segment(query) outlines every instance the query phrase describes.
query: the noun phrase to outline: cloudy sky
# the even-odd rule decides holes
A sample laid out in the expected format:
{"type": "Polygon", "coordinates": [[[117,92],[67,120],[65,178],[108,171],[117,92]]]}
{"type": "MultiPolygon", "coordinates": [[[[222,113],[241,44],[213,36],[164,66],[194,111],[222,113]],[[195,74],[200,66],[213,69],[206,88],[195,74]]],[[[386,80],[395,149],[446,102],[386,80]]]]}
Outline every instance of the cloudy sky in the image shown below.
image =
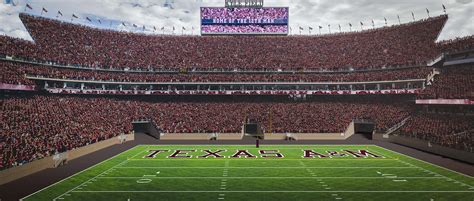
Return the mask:
{"type": "MultiPolygon", "coordinates": [[[[91,26],[138,32],[143,32],[142,27],[146,27],[145,33],[154,34],[163,34],[160,27],[165,27],[164,34],[170,34],[173,25],[177,28],[177,34],[181,34],[181,26],[186,28],[185,34],[199,33],[199,6],[224,6],[224,0],[1,0],[0,7],[0,34],[23,38],[32,40],[29,36],[18,17],[19,12],[25,12],[40,16],[43,6],[48,12],[42,15],[51,18],[56,18],[58,9],[64,14],[57,19],[70,21],[73,13],[81,18],[74,19],[73,23],[87,24],[91,26]],[[24,8],[27,3],[32,6],[32,10],[24,8]],[[166,2],[171,3],[169,8],[164,6],[166,2]],[[157,32],[153,33],[153,25],[157,28],[157,32]],[[129,24],[136,24],[138,28],[134,28],[129,24]],[[93,22],[86,21],[86,17],[90,18],[93,22]],[[122,21],[129,25],[124,28],[122,21]]],[[[357,24],[362,20],[367,28],[372,26],[373,19],[376,27],[384,26],[384,16],[388,19],[389,24],[398,24],[397,15],[400,15],[401,23],[412,21],[412,11],[416,19],[427,18],[426,7],[432,16],[443,14],[442,3],[446,6],[450,18],[444,30],[441,34],[439,40],[445,40],[474,34],[474,5],[473,0],[265,0],[265,6],[286,6],[290,8],[290,27],[293,27],[293,34],[298,34],[297,27],[305,27],[303,34],[308,34],[308,27],[314,27],[323,26],[322,33],[328,33],[328,24],[332,25],[332,32],[337,31],[338,24],[341,24],[343,31],[349,31],[348,23],[357,24]]],[[[360,30],[361,26],[354,26],[352,30],[360,30]]]]}

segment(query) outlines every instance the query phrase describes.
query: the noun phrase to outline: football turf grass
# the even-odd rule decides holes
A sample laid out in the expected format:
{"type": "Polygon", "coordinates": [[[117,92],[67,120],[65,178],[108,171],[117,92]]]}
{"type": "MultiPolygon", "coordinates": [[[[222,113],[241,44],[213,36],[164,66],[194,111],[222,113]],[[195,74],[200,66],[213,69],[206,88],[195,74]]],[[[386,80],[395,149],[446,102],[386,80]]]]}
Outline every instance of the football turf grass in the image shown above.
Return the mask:
{"type": "Polygon", "coordinates": [[[181,200],[212,201],[243,200],[247,201],[276,200],[294,201],[307,200],[404,200],[421,200],[434,201],[445,200],[470,201],[474,200],[474,178],[437,166],[373,145],[264,145],[259,148],[248,145],[141,145],[131,149],[54,184],[23,199],[27,201],[38,200],[63,200],[67,201],[92,200],[122,201],[151,200],[181,200]],[[257,158],[244,158],[244,151],[239,154],[240,158],[231,158],[238,150],[246,150],[257,158]],[[190,158],[175,158],[169,157],[177,150],[186,150],[175,156],[193,156],[190,158]],[[199,157],[218,150],[223,150],[215,154],[223,157],[217,158],[213,156],[206,158],[199,157]],[[284,156],[280,159],[261,156],[277,156],[276,151],[284,156]],[[310,157],[304,158],[305,150],[311,150],[310,157]],[[164,150],[151,157],[153,150],[164,150]],[[258,150],[268,150],[262,155],[258,150]],[[365,149],[368,153],[360,152],[365,149]],[[354,154],[361,156],[357,158],[354,154]]]}

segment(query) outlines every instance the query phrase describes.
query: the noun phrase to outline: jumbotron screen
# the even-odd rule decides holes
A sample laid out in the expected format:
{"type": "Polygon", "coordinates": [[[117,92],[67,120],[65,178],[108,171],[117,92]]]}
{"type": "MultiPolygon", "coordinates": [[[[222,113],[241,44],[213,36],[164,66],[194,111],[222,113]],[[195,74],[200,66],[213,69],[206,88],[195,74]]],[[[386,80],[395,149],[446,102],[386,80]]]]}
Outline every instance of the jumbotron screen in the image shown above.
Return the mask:
{"type": "Polygon", "coordinates": [[[236,8],[214,7],[201,7],[201,35],[239,35],[252,34],[275,35],[288,35],[288,16],[289,11],[288,7],[276,7],[254,8],[236,8]]]}

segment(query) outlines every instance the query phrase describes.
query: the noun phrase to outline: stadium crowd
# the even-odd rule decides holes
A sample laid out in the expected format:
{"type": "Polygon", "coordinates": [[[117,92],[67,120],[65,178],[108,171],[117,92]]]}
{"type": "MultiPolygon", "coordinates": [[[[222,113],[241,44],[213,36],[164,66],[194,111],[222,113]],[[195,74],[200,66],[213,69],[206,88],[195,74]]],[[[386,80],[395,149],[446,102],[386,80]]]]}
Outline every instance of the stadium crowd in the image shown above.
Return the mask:
{"type": "Polygon", "coordinates": [[[129,132],[132,128],[131,121],[137,119],[152,118],[163,131],[169,133],[209,133],[213,132],[226,133],[240,133],[242,124],[246,118],[257,119],[267,132],[325,133],[330,132],[338,133],[343,132],[351,120],[357,118],[365,118],[374,120],[380,130],[386,129],[410,114],[411,108],[401,103],[378,102],[374,100],[369,101],[333,102],[307,102],[303,103],[287,102],[278,103],[264,102],[149,102],[141,100],[98,98],[89,98],[74,96],[10,96],[0,99],[1,112],[0,117],[0,153],[4,153],[1,162],[1,169],[23,164],[27,162],[63,151],[72,149],[113,137],[120,134],[129,132]]]}
{"type": "Polygon", "coordinates": [[[324,36],[296,36],[280,37],[276,36],[248,37],[229,36],[219,37],[175,36],[157,36],[97,29],[44,18],[21,14],[20,17],[36,43],[27,42],[7,37],[1,37],[0,54],[61,63],[66,64],[106,68],[156,69],[169,68],[205,68],[214,69],[218,68],[233,69],[310,69],[329,70],[368,69],[414,65],[423,65],[429,60],[439,55],[439,50],[434,42],[447,18],[446,16],[434,17],[412,23],[352,33],[335,34],[324,36]]]}
{"type": "Polygon", "coordinates": [[[420,139],[429,141],[433,143],[454,148],[466,150],[474,153],[474,116],[470,115],[448,114],[433,114],[419,113],[409,119],[405,126],[400,129],[402,135],[413,137],[420,139]]]}
{"type": "Polygon", "coordinates": [[[462,51],[470,50],[474,50],[474,35],[470,35],[472,36],[468,36],[454,39],[442,41],[438,43],[439,48],[440,48],[443,53],[454,53],[462,51]]]}
{"type": "Polygon", "coordinates": [[[441,98],[448,99],[469,99],[474,100],[474,64],[466,64],[464,65],[441,68],[441,75],[436,76],[432,86],[427,87],[420,95],[419,93],[419,98],[426,99],[437,99],[441,98]]]}

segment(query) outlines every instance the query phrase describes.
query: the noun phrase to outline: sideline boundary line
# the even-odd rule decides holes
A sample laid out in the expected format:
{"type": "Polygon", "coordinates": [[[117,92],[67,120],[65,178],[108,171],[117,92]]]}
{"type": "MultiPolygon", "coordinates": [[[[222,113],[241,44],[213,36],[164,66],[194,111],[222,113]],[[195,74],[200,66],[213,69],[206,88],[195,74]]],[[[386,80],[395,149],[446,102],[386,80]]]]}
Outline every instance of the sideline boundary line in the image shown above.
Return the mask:
{"type": "MultiPolygon", "coordinates": [[[[390,150],[390,149],[385,148],[374,144],[374,146],[376,146],[384,150],[390,151],[390,152],[402,155],[409,158],[414,159],[414,160],[419,161],[425,164],[432,165],[442,169],[447,170],[454,173],[464,176],[469,178],[474,179],[474,177],[469,175],[452,170],[448,168],[443,167],[436,164],[432,163],[422,160],[416,158],[399,152],[390,150]]],[[[439,174],[438,172],[437,174],[439,174]]]]}
{"type": "Polygon", "coordinates": [[[223,193],[221,192],[230,193],[333,193],[337,192],[346,193],[438,193],[436,192],[443,193],[474,193],[473,191],[338,191],[334,190],[336,191],[71,191],[74,193],[223,193]]]}
{"type": "Polygon", "coordinates": [[[132,150],[138,147],[147,146],[149,145],[135,145],[129,149],[108,158],[96,164],[78,172],[52,184],[45,187],[35,192],[20,199],[19,201],[23,201],[23,200],[28,198],[34,195],[58,184],[68,179],[78,175],[84,172],[97,166],[115,158],[124,153],[130,150],[132,150]]]}

